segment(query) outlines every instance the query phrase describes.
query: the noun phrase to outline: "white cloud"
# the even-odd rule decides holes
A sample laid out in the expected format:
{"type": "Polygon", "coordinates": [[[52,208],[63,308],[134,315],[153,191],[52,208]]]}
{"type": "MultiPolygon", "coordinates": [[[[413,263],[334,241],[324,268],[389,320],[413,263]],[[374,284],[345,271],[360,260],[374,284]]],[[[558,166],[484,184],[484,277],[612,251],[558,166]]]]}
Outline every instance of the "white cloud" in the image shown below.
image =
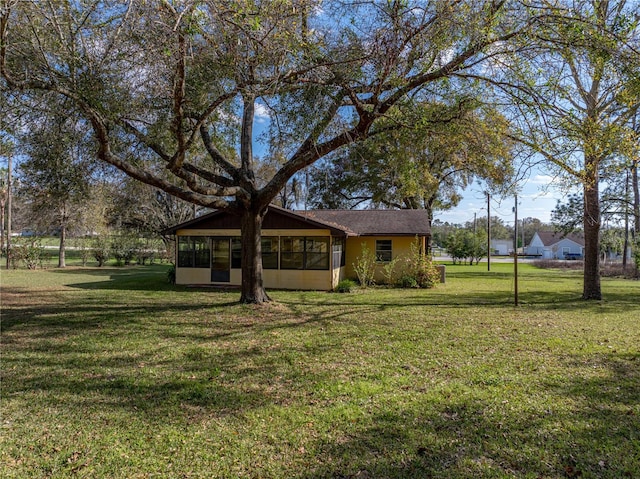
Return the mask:
{"type": "Polygon", "coordinates": [[[260,103],[256,103],[255,108],[255,118],[258,123],[265,123],[269,121],[270,117],[270,112],[266,106],[264,104],[260,103]]]}
{"type": "Polygon", "coordinates": [[[555,178],[549,175],[544,175],[538,174],[528,180],[529,182],[533,184],[544,185],[549,185],[555,183],[555,178]]]}

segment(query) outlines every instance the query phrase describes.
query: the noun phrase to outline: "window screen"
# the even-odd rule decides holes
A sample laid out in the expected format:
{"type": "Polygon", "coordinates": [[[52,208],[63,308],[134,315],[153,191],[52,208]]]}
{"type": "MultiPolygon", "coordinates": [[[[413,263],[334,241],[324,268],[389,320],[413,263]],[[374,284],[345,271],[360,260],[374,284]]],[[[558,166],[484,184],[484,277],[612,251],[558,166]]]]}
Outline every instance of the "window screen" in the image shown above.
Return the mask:
{"type": "Polygon", "coordinates": [[[390,262],[392,259],[392,240],[376,240],[376,261],[381,262],[390,262]]]}

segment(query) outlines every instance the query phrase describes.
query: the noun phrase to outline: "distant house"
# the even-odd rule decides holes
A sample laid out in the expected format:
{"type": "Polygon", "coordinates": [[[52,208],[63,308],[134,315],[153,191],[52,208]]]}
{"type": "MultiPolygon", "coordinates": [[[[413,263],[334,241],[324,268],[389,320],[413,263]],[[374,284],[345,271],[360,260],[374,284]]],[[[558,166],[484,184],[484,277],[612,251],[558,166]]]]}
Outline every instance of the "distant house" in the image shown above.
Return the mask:
{"type": "Polygon", "coordinates": [[[551,231],[541,231],[535,233],[529,245],[525,250],[525,255],[538,256],[544,259],[582,259],[584,256],[584,237],[578,234],[571,234],[565,235],[551,231]]]}
{"type": "Polygon", "coordinates": [[[513,252],[513,240],[497,239],[491,239],[491,249],[493,255],[498,255],[507,256],[513,252]]]}
{"type": "MultiPolygon", "coordinates": [[[[353,264],[361,253],[363,243],[378,259],[377,282],[383,278],[383,266],[396,258],[409,255],[411,243],[417,238],[423,249],[430,234],[428,213],[424,210],[333,210],[291,211],[270,205],[263,221],[262,242],[263,280],[265,288],[320,290],[332,290],[343,278],[355,278],[353,264]]],[[[241,261],[240,218],[224,211],[216,211],[168,229],[165,233],[175,235],[177,240],[176,265],[176,283],[198,285],[241,285],[241,261]]]]}

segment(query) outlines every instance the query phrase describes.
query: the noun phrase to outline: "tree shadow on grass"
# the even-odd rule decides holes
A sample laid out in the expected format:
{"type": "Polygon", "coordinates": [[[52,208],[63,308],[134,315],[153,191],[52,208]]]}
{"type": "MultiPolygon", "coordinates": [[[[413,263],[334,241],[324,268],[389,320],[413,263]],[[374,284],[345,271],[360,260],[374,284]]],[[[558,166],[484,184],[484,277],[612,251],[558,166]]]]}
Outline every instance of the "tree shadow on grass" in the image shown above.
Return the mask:
{"type": "MultiPolygon", "coordinates": [[[[211,369],[209,377],[182,374],[178,371],[160,376],[148,373],[148,369],[161,367],[152,354],[115,355],[95,361],[85,360],[79,365],[76,360],[78,351],[69,352],[65,347],[48,347],[51,355],[48,361],[34,361],[34,367],[45,368],[51,372],[40,375],[29,375],[13,387],[5,384],[4,393],[10,395],[18,395],[34,393],[30,402],[34,408],[44,409],[52,407],[80,411],[86,414],[111,410],[123,410],[142,418],[149,424],[162,423],[181,423],[189,419],[189,408],[204,409],[208,415],[218,416],[243,413],[272,402],[265,388],[244,388],[238,385],[217,380],[218,371],[235,366],[231,358],[221,358],[216,367],[211,369]],[[66,373],[81,368],[85,373],[80,377],[66,373]]],[[[6,364],[11,365],[10,359],[6,364]]]]}
{"type": "MultiPolygon", "coordinates": [[[[493,478],[502,477],[605,478],[612,479],[637,477],[640,472],[640,444],[637,433],[640,428],[640,372],[637,367],[640,354],[610,355],[599,360],[606,375],[588,378],[570,375],[560,382],[546,380],[543,376],[531,391],[533,395],[547,397],[539,403],[511,406],[511,396],[487,398],[483,391],[461,390],[458,395],[443,391],[438,398],[432,392],[429,399],[420,400],[402,409],[392,409],[367,416],[363,414],[359,425],[339,424],[331,436],[338,439],[321,441],[314,446],[323,458],[323,465],[298,475],[298,479],[345,478],[493,478]]],[[[568,369],[584,375],[585,371],[582,358],[573,356],[566,359],[568,369]]]]}
{"type": "MultiPolygon", "coordinates": [[[[11,354],[4,354],[3,369],[16,377],[2,386],[7,397],[27,397],[35,409],[79,410],[90,415],[104,409],[123,410],[131,421],[140,419],[150,426],[167,422],[178,425],[198,421],[201,416],[243,415],[254,409],[276,405],[308,408],[310,422],[325,413],[321,407],[309,408],[314,385],[331,379],[331,368],[302,374],[290,352],[300,347],[308,358],[341,344],[328,341],[317,344],[283,344],[265,339],[279,328],[291,328],[322,321],[350,321],[359,314],[368,314],[385,309],[415,309],[428,317],[430,308],[477,308],[479,298],[492,306],[496,299],[494,293],[460,295],[452,302],[446,292],[437,298],[428,291],[415,291],[402,298],[402,304],[374,295],[332,295],[320,293],[282,294],[284,309],[229,308],[237,318],[217,321],[215,314],[224,314],[224,295],[209,304],[191,303],[192,295],[179,302],[136,306],[119,304],[127,295],[119,295],[108,306],[101,295],[78,299],[77,303],[27,306],[20,319],[10,316],[9,329],[19,324],[39,329],[19,332],[29,336],[23,344],[11,344],[11,354]],[[119,343],[99,352],[100,342],[83,343],[83,335],[134,337],[146,328],[157,330],[148,337],[193,343],[174,354],[167,344],[137,349],[135,344],[119,343]],[[261,335],[261,341],[234,346],[234,336],[261,335]],[[201,310],[207,320],[188,316],[201,310]],[[159,324],[149,320],[154,314],[164,318],[159,324]],[[264,311],[271,315],[261,319],[255,316],[264,311]],[[295,379],[289,384],[283,371],[295,379]]],[[[515,379],[509,389],[462,378],[458,387],[422,382],[383,397],[331,396],[324,401],[337,417],[330,432],[310,440],[305,449],[313,452],[314,468],[288,476],[303,479],[335,478],[488,477],[578,477],[620,478],[637,476],[638,444],[640,383],[638,354],[612,354],[596,356],[566,355],[563,378],[541,376],[526,384],[515,379]],[[334,412],[345,404],[360,413],[356,420],[334,412]],[[533,401],[514,404],[512,395],[525,396],[530,393],[533,401]]],[[[579,301],[557,294],[568,310],[579,301]]]]}
{"type": "MultiPolygon", "coordinates": [[[[142,316],[155,315],[177,311],[186,312],[209,308],[211,304],[178,301],[169,303],[151,304],[147,301],[143,304],[128,303],[124,302],[122,297],[115,297],[111,299],[99,297],[83,297],[75,301],[53,302],[47,303],[47,296],[37,297],[37,293],[29,293],[20,289],[4,288],[3,293],[5,297],[1,326],[1,331],[6,331],[18,324],[23,326],[32,323],[45,331],[55,329],[72,330],[92,329],[106,324],[119,322],[130,325],[138,322],[137,318],[142,316]],[[14,299],[8,305],[6,299],[11,295],[14,299]],[[20,301],[21,296],[29,300],[20,301]]],[[[213,303],[222,308],[226,303],[213,303]]]]}
{"type": "Polygon", "coordinates": [[[382,311],[393,310],[399,311],[416,308],[434,307],[442,311],[482,308],[504,310],[505,306],[521,310],[532,309],[546,311],[583,311],[596,314],[603,314],[609,312],[640,312],[640,297],[621,290],[607,291],[603,301],[583,301],[577,291],[554,291],[529,289],[519,292],[519,305],[515,306],[513,291],[475,291],[463,292],[440,291],[436,290],[416,290],[410,293],[402,292],[400,297],[377,294],[374,288],[360,294],[334,294],[321,298],[305,299],[304,294],[299,298],[286,298],[277,300],[296,311],[307,309],[308,305],[314,303],[328,307],[336,307],[343,311],[366,306],[382,311]]]}
{"type": "Polygon", "coordinates": [[[59,269],[52,271],[56,274],[75,276],[88,276],[98,278],[104,278],[104,281],[93,281],[67,284],[67,286],[76,288],[93,290],[98,289],[143,291],[158,290],[164,291],[171,290],[183,290],[187,291],[189,289],[177,287],[169,283],[167,275],[168,267],[163,265],[156,266],[134,266],[91,268],[79,268],[59,269]]]}

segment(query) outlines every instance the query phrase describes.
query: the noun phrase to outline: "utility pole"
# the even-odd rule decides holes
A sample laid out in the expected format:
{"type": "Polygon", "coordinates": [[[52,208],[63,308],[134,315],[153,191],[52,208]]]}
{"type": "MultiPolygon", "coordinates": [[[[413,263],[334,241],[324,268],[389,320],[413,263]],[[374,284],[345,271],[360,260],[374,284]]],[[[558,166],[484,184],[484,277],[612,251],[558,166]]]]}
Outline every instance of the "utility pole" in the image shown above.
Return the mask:
{"type": "Polygon", "coordinates": [[[487,270],[490,271],[491,265],[491,223],[490,202],[490,195],[487,191],[487,270]]]}
{"type": "Polygon", "coordinates": [[[515,204],[514,211],[515,215],[514,230],[514,302],[515,306],[519,306],[518,289],[518,251],[517,247],[518,239],[518,210],[517,193],[515,196],[515,204]]]}
{"type": "Polygon", "coordinates": [[[625,207],[624,222],[624,239],[623,254],[622,263],[623,271],[626,271],[627,267],[628,257],[627,259],[629,244],[629,204],[630,200],[629,195],[629,169],[626,170],[625,189],[625,196],[624,203],[625,207]]]}

